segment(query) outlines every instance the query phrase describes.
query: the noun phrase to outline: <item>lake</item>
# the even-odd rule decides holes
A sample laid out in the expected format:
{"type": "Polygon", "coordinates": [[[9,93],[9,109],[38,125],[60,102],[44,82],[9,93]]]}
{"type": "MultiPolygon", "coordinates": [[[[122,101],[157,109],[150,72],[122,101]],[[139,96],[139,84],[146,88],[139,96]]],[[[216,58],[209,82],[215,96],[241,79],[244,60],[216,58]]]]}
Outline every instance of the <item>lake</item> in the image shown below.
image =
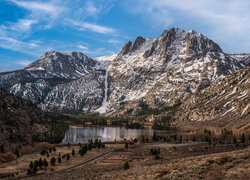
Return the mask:
{"type": "Polygon", "coordinates": [[[62,141],[63,144],[71,143],[72,144],[84,143],[91,139],[99,139],[103,142],[108,141],[120,140],[133,138],[139,138],[143,136],[146,137],[152,137],[155,131],[151,128],[139,129],[129,129],[122,127],[83,127],[81,128],[71,128],[67,131],[66,132],[63,140],[62,141]]]}

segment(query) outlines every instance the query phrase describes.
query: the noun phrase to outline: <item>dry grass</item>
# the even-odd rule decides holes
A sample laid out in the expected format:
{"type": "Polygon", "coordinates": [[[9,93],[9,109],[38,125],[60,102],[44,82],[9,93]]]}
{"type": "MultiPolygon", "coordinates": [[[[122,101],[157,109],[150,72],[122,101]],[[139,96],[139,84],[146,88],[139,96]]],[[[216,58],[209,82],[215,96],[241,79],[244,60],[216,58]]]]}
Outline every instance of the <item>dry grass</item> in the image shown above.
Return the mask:
{"type": "Polygon", "coordinates": [[[139,144],[132,146],[127,150],[121,149],[121,145],[117,147],[117,151],[110,155],[102,158],[97,161],[66,172],[58,173],[52,176],[44,175],[38,177],[42,179],[63,179],[67,178],[78,179],[136,179],[205,179],[249,179],[250,161],[249,156],[250,152],[250,148],[242,149],[234,149],[234,146],[222,145],[210,146],[206,144],[199,144],[188,146],[176,146],[170,149],[170,146],[164,146],[160,143],[151,143],[147,144],[139,144]],[[154,156],[150,155],[150,148],[156,147],[161,146],[160,160],[155,160],[154,156]],[[123,165],[127,160],[129,161],[130,169],[126,170],[123,169],[123,165]],[[144,158],[133,158],[139,156],[144,158]]]}
{"type": "MultiPolygon", "coordinates": [[[[101,158],[96,161],[71,170],[50,175],[42,174],[36,177],[39,179],[70,179],[68,178],[77,179],[143,179],[213,179],[249,179],[250,165],[250,148],[241,149],[243,148],[232,144],[217,144],[216,146],[205,144],[177,144],[155,143],[146,143],[144,144],[130,145],[128,150],[124,150],[124,144],[112,144],[106,145],[106,150],[110,148],[115,148],[116,150],[110,155],[101,158]],[[160,160],[155,160],[155,157],[150,154],[150,148],[161,147],[160,160]],[[130,169],[125,171],[123,168],[125,161],[129,161],[130,169]]],[[[37,173],[46,173],[68,167],[81,162],[91,157],[101,154],[105,150],[99,149],[88,152],[88,153],[82,157],[78,155],[71,157],[70,161],[63,160],[62,165],[49,166],[49,168],[41,170],[37,173]]],[[[10,170],[19,172],[19,175],[23,175],[22,168],[27,169],[30,160],[37,160],[42,156],[38,153],[30,155],[26,155],[11,164],[7,164],[4,168],[10,170]]],[[[52,156],[57,157],[60,152],[61,155],[70,153],[74,147],[76,154],[78,151],[78,146],[59,146],[56,152],[51,152],[49,160],[52,156]]],[[[34,177],[26,177],[26,179],[34,179],[34,177]]]]}

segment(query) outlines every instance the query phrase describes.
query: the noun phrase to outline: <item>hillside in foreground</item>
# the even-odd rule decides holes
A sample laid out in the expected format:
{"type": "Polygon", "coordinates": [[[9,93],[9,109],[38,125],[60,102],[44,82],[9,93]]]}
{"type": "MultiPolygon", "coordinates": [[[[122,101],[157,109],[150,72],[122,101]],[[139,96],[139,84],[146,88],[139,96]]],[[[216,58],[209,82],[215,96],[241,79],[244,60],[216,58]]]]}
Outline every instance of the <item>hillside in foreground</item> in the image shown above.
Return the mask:
{"type": "Polygon", "coordinates": [[[33,140],[34,141],[38,141],[42,137],[44,141],[51,141],[51,142],[60,140],[61,137],[67,128],[66,122],[66,118],[64,116],[54,113],[50,113],[44,112],[35,105],[29,100],[25,100],[19,97],[9,93],[4,89],[0,86],[0,140],[1,144],[5,144],[6,145],[16,143],[14,144],[25,143],[29,143],[33,140]],[[52,131],[54,136],[50,136],[52,131]],[[65,120],[65,122],[62,121],[65,120]]]}

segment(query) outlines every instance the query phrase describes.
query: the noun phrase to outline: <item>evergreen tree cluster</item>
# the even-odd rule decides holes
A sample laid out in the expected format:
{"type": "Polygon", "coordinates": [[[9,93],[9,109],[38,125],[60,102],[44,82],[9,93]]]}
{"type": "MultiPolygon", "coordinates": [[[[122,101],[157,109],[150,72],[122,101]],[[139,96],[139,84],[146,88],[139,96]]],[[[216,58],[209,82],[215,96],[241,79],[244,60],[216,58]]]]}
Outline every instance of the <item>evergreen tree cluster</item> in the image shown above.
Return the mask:
{"type": "Polygon", "coordinates": [[[48,166],[48,163],[45,157],[43,161],[41,158],[39,160],[31,161],[30,162],[29,168],[27,172],[28,175],[35,174],[37,173],[38,169],[45,168],[49,167],[48,166]]]}
{"type": "Polygon", "coordinates": [[[152,148],[154,149],[150,149],[150,154],[155,155],[159,155],[160,153],[160,148],[152,148]]]}
{"type": "Polygon", "coordinates": [[[86,154],[88,150],[88,146],[86,145],[82,145],[84,146],[80,146],[79,152],[80,156],[84,156],[84,154],[86,154]]]}

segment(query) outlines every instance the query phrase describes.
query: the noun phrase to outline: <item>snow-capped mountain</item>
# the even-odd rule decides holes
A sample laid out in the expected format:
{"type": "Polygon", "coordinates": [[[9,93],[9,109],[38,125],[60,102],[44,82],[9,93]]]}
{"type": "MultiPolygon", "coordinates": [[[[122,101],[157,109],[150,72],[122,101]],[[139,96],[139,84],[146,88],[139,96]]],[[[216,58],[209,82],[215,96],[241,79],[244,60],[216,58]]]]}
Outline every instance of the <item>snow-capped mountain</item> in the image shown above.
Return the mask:
{"type": "Polygon", "coordinates": [[[43,102],[43,101],[54,86],[68,82],[74,79],[79,78],[97,69],[99,69],[101,64],[95,60],[94,60],[79,52],[64,53],[60,52],[51,51],[46,53],[38,60],[21,70],[15,71],[10,72],[0,73],[0,84],[10,92],[23,98],[33,100],[31,101],[38,105],[43,102]]]}
{"type": "Polygon", "coordinates": [[[178,28],[172,28],[163,32],[159,38],[155,39],[139,37],[133,42],[128,42],[118,55],[114,55],[92,59],[80,53],[62,53],[53,51],[45,54],[37,61],[24,69],[19,71],[3,73],[0,74],[0,84],[11,92],[26,99],[30,99],[44,110],[51,110],[55,111],[80,113],[94,111],[102,113],[122,112],[131,107],[131,104],[137,103],[142,100],[150,106],[155,107],[174,104],[196,94],[201,90],[207,87],[213,82],[219,80],[232,73],[244,67],[243,61],[230,54],[224,53],[218,45],[203,35],[194,31],[185,31],[178,28]]]}
{"type": "Polygon", "coordinates": [[[42,70],[52,74],[59,77],[71,79],[78,78],[100,67],[100,63],[88,57],[80,52],[60,52],[52,51],[50,52],[46,52],[40,59],[26,67],[25,69],[34,71],[35,70],[42,70]]]}
{"type": "Polygon", "coordinates": [[[81,113],[93,111],[100,107],[105,99],[105,94],[107,97],[107,93],[104,88],[109,89],[106,86],[108,77],[105,70],[98,70],[100,71],[95,71],[88,74],[78,79],[68,82],[54,86],[43,101],[43,102],[38,105],[44,110],[48,110],[64,112],[68,112],[81,113]]]}
{"type": "Polygon", "coordinates": [[[114,61],[110,65],[108,68],[110,74],[114,81],[114,88],[110,96],[110,101],[111,107],[115,107],[114,110],[122,104],[142,99],[152,106],[160,106],[164,104],[173,104],[189,95],[198,91],[209,85],[211,82],[221,78],[243,67],[243,65],[235,59],[223,52],[217,44],[203,35],[192,30],[190,31],[186,31],[176,28],[171,28],[171,29],[164,31],[162,35],[156,39],[138,37],[134,42],[128,42],[114,61]]]}

